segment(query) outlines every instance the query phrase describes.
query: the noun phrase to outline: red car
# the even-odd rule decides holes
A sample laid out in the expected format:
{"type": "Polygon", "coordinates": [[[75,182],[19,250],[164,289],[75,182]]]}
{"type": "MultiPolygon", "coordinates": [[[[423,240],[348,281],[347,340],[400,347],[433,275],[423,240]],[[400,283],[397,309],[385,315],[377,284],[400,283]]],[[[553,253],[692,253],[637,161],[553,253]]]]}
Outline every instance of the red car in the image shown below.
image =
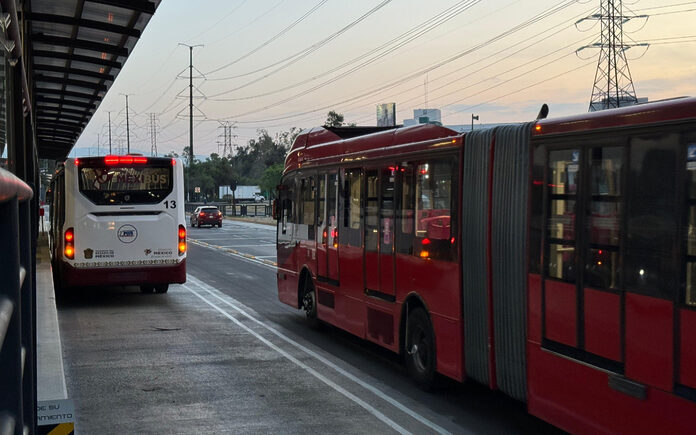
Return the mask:
{"type": "Polygon", "coordinates": [[[190,222],[191,226],[196,226],[200,228],[203,225],[208,225],[222,227],[223,215],[217,207],[209,206],[202,206],[196,208],[192,214],[190,218],[190,222]]]}

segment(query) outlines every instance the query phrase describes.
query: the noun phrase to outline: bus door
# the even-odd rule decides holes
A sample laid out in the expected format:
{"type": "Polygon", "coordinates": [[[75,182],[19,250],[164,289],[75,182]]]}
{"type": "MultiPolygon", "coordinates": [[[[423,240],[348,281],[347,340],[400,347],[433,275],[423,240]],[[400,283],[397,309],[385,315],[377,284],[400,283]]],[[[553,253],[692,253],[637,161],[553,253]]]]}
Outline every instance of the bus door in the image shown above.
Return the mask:
{"type": "Polygon", "coordinates": [[[328,278],[328,262],[327,247],[329,232],[328,233],[326,210],[326,196],[327,192],[326,185],[327,174],[318,174],[317,197],[317,231],[316,244],[317,254],[316,258],[317,262],[317,275],[320,280],[328,278]]]}
{"type": "Polygon", "coordinates": [[[327,188],[327,218],[326,222],[327,230],[327,243],[328,259],[327,271],[329,280],[336,283],[338,286],[339,278],[338,253],[339,234],[338,231],[338,177],[336,172],[328,173],[327,188]]]}
{"type": "Polygon", "coordinates": [[[365,201],[365,290],[367,295],[393,302],[395,293],[393,284],[394,276],[393,244],[394,234],[394,167],[366,170],[365,201]]]}
{"type": "Polygon", "coordinates": [[[326,174],[320,174],[318,180],[317,236],[317,274],[321,279],[334,286],[338,286],[338,230],[337,223],[338,198],[337,191],[338,187],[337,172],[326,174]]]}

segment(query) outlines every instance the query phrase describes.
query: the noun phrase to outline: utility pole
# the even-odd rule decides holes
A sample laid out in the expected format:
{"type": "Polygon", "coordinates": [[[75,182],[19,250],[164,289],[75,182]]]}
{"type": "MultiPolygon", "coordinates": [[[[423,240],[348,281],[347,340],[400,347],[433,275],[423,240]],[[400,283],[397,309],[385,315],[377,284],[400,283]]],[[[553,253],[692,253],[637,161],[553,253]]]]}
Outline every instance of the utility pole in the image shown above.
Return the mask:
{"type": "MultiPolygon", "coordinates": [[[[193,65],[192,58],[193,48],[200,47],[204,46],[200,44],[196,45],[191,45],[180,43],[177,45],[188,47],[190,54],[189,58],[190,62],[189,67],[189,114],[189,124],[190,130],[189,139],[189,173],[187,178],[190,178],[190,173],[193,162],[194,157],[193,140],[193,65]]],[[[190,192],[187,186],[187,201],[189,198],[190,192]]]]}
{"type": "Polygon", "coordinates": [[[150,128],[151,150],[151,155],[156,157],[158,153],[157,151],[156,132],[157,134],[156,128],[157,130],[156,123],[156,119],[157,113],[149,113],[150,123],[150,128]]]}
{"type": "Polygon", "coordinates": [[[637,103],[637,99],[635,89],[630,72],[626,55],[626,51],[632,47],[639,46],[646,46],[649,44],[624,43],[622,24],[634,18],[647,18],[647,15],[633,16],[622,15],[622,0],[600,0],[600,13],[588,17],[582,20],[598,20],[601,24],[601,42],[582,47],[578,51],[588,48],[599,48],[600,50],[589,109],[589,111],[593,111],[632,105],[637,103]]]}
{"type": "Polygon", "coordinates": [[[109,154],[113,153],[112,152],[112,148],[111,129],[111,119],[110,115],[111,113],[109,110],[108,115],[108,126],[109,144],[109,154]]]}
{"type": "Polygon", "coordinates": [[[130,154],[130,145],[129,124],[129,109],[128,98],[130,94],[120,94],[125,96],[126,110],[126,117],[127,137],[127,154],[130,154]]]}
{"type": "Polygon", "coordinates": [[[473,131],[474,127],[474,120],[479,120],[479,115],[476,115],[472,114],[471,117],[471,131],[473,131]]]}

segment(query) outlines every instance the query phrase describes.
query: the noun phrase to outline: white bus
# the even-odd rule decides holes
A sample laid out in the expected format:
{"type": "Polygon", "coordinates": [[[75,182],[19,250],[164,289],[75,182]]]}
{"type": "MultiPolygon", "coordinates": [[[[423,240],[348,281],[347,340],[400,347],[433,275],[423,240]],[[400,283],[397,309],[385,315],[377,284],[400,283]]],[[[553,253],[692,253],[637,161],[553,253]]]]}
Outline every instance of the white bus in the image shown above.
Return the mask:
{"type": "Polygon", "coordinates": [[[187,247],[184,208],[183,169],[180,161],[170,158],[145,157],[138,155],[109,155],[104,157],[71,158],[59,167],[52,180],[50,195],[50,246],[56,290],[79,286],[112,285],[138,285],[143,293],[165,293],[170,283],[184,283],[186,279],[186,259],[187,247]]]}

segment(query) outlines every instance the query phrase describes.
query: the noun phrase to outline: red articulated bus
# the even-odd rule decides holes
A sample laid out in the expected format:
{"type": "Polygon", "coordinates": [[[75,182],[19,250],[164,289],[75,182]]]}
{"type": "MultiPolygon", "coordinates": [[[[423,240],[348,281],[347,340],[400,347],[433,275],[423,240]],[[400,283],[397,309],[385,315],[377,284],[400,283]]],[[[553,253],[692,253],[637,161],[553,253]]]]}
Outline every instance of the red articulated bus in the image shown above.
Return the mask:
{"type": "Polygon", "coordinates": [[[304,311],[313,322],[324,321],[403,355],[411,375],[422,385],[430,384],[436,372],[457,380],[472,379],[527,403],[529,412],[569,432],[693,433],[696,428],[696,155],[696,99],[686,98],[501,127],[461,134],[436,124],[394,128],[361,127],[317,128],[299,134],[287,158],[276,207],[279,300],[304,311]]]}

